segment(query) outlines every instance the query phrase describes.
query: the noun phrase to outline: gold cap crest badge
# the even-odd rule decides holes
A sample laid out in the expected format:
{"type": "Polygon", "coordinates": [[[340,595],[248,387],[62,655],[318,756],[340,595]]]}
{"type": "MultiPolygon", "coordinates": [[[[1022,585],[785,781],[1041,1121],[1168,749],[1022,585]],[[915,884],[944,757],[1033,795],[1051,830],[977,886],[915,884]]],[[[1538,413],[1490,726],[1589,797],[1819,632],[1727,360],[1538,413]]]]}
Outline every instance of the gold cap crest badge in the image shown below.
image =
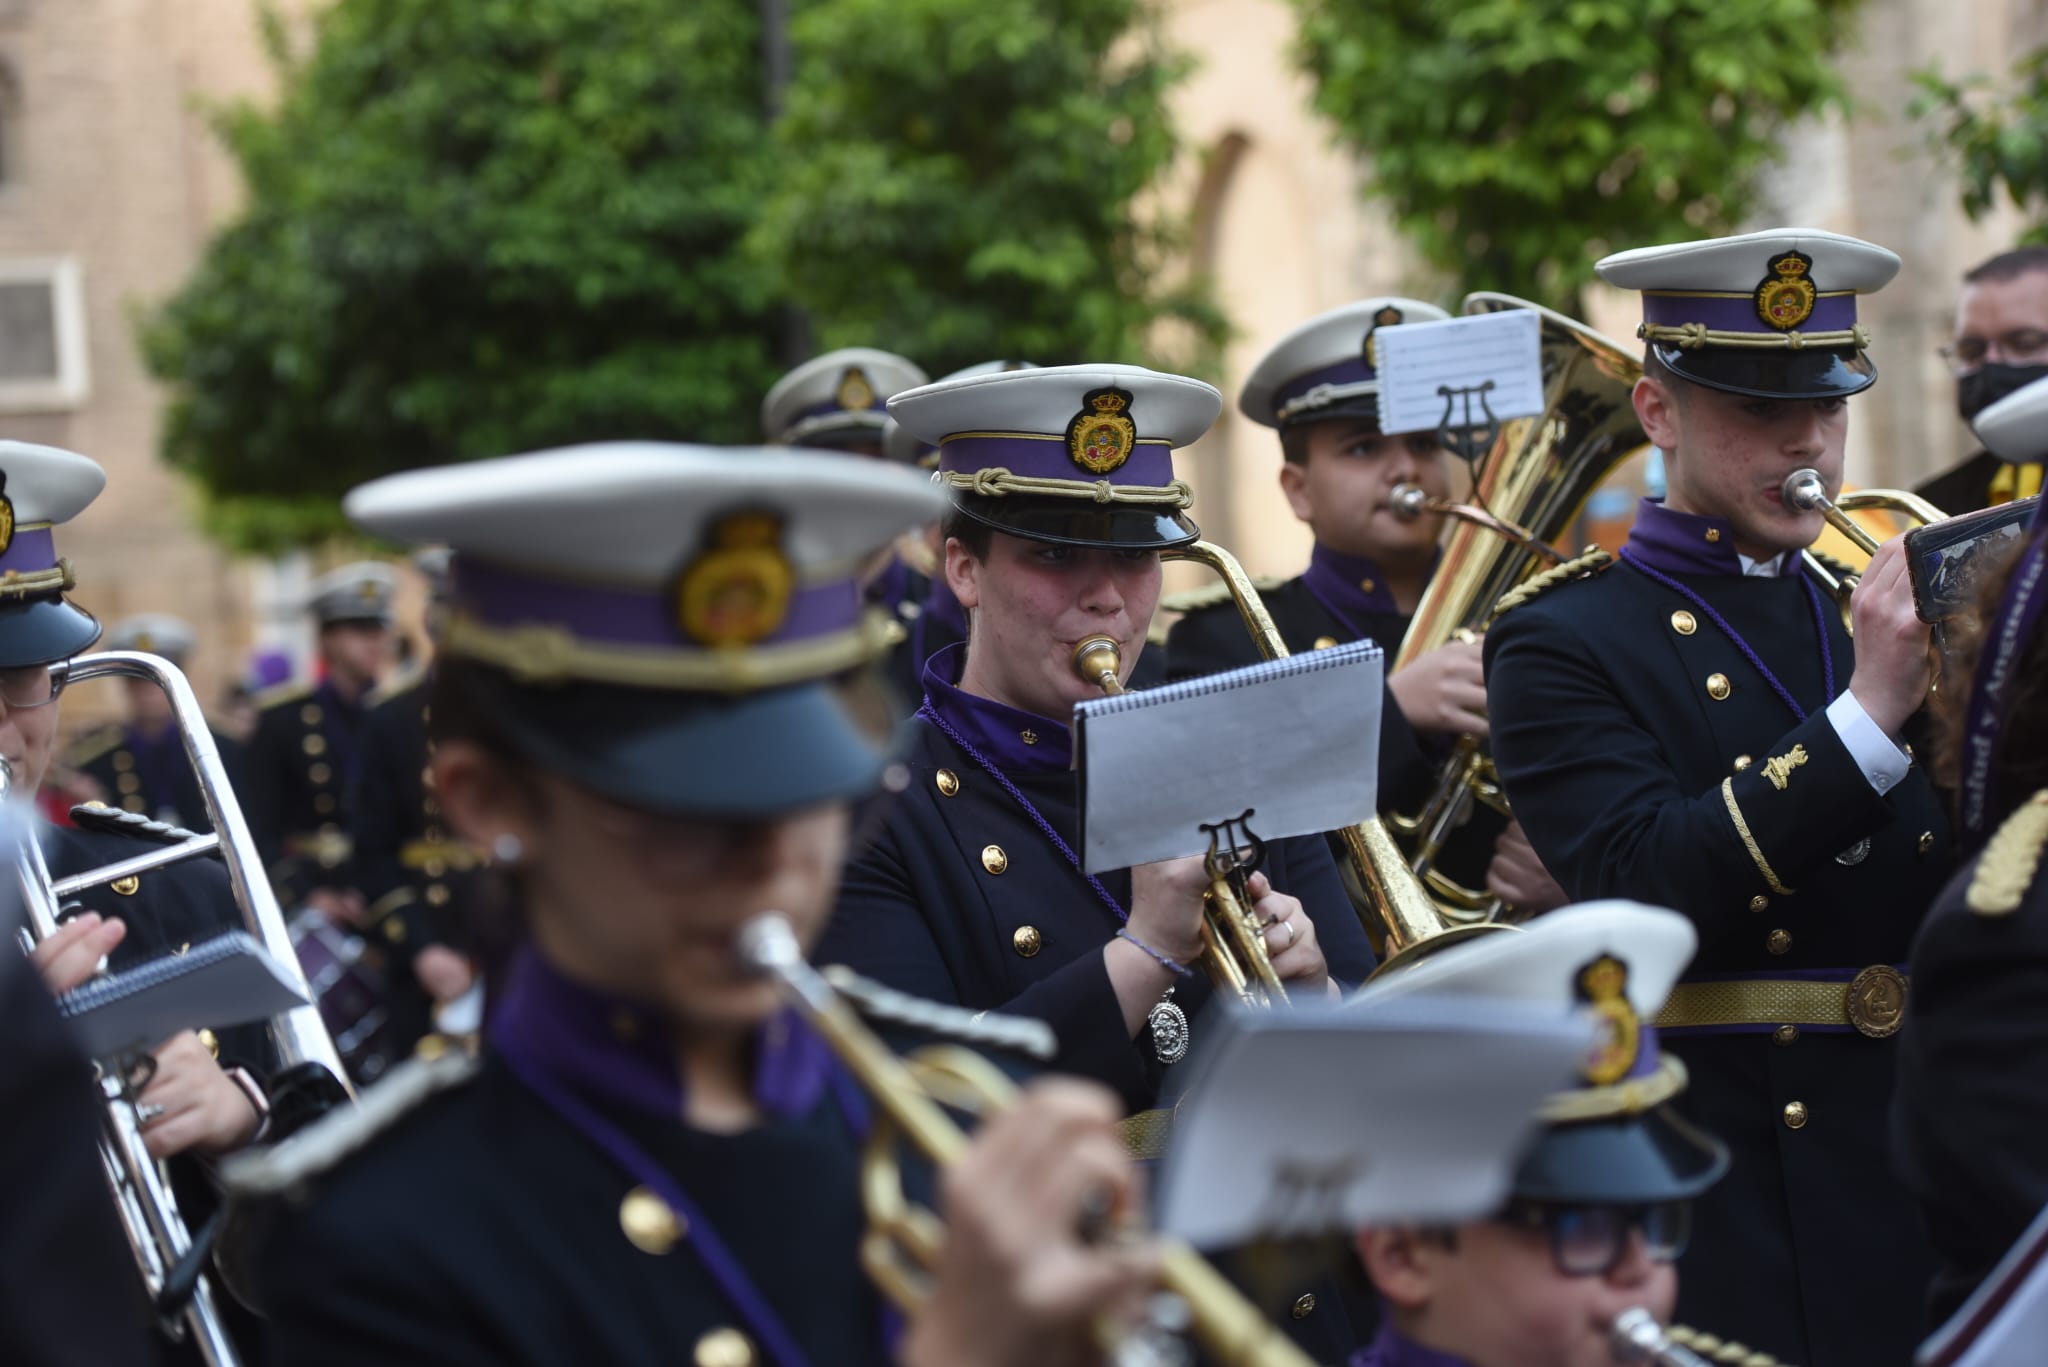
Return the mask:
{"type": "Polygon", "coordinates": [[[1135,424],[1127,414],[1133,399],[1129,392],[1109,386],[1084,395],[1084,407],[1068,424],[1067,437],[1070,455],[1075,464],[1094,474],[1105,475],[1122,466],[1130,456],[1136,441],[1135,424]]]}
{"type": "Polygon", "coordinates": [[[1628,968],[1621,960],[1605,954],[1580,970],[1575,983],[1578,997],[1597,1017],[1600,1034],[1582,1072],[1592,1085],[1605,1086],[1623,1079],[1634,1066],[1640,1044],[1640,1023],[1626,993],[1628,968]]]}
{"type": "Polygon", "coordinates": [[[674,598],[679,627],[689,638],[714,649],[741,648],[772,635],[786,619],[794,587],[795,573],[781,545],[784,521],[772,513],[752,511],[728,514],[713,521],[704,548],[679,576],[674,598]]]}
{"type": "Polygon", "coordinates": [[[851,412],[866,411],[875,406],[876,392],[860,367],[850,367],[845,372],[836,391],[836,402],[842,410],[851,412]]]}
{"type": "Polygon", "coordinates": [[[16,526],[15,510],[11,500],[5,495],[6,476],[4,471],[0,471],[0,554],[4,554],[11,545],[16,526]]]}
{"type": "Polygon", "coordinates": [[[1754,297],[1757,314],[1765,324],[1781,331],[1788,331],[1805,323],[1812,313],[1816,297],[1816,287],[1810,277],[1811,258],[1797,251],[1778,256],[1769,263],[1771,273],[1757,286],[1754,297]]]}
{"type": "Polygon", "coordinates": [[[1404,320],[1404,312],[1397,306],[1390,304],[1383,306],[1374,313],[1372,321],[1361,341],[1361,354],[1367,366],[1376,370],[1378,364],[1374,333],[1382,327],[1399,326],[1404,320]]]}

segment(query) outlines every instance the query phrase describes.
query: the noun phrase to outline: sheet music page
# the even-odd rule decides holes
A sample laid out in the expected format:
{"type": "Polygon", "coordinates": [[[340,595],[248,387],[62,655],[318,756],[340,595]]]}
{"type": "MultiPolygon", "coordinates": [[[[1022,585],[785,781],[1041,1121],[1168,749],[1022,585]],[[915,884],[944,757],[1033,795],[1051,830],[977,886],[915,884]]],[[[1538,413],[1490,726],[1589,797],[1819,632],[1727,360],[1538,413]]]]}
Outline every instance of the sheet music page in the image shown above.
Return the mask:
{"type": "MultiPolygon", "coordinates": [[[[1371,338],[1377,355],[1379,417],[1382,430],[1388,433],[1435,430],[1446,421],[1446,397],[1439,389],[1461,390],[1492,382],[1484,397],[1487,409],[1499,420],[1536,415],[1544,410],[1540,349],[1540,317],[1534,309],[1507,309],[1492,313],[1378,329],[1371,338]]],[[[1465,424],[1465,399],[1454,395],[1448,421],[1454,426],[1465,424]]],[[[1473,424],[1485,421],[1477,395],[1470,404],[1473,424]]]]}
{"type": "Polygon", "coordinates": [[[1200,828],[1254,811],[1248,825],[1265,840],[1324,832],[1366,820],[1376,812],[1376,777],[1383,662],[1379,645],[1366,640],[1134,693],[1088,701],[1075,706],[1075,755],[1082,782],[1082,861],[1089,873],[1207,852],[1209,838],[1200,828]]]}
{"type": "Polygon", "coordinates": [[[1200,1247],[1235,1246],[1260,1237],[1300,1237],[1382,1223],[1455,1223],[1489,1214],[1503,1200],[1541,1099],[1568,1084],[1594,1037],[1590,1023],[1548,1007],[1417,996],[1351,1009],[1305,1001],[1283,1011],[1230,1010],[1224,1028],[1200,1047],[1188,1093],[1178,1106],[1156,1188],[1160,1230],[1200,1247]]]}

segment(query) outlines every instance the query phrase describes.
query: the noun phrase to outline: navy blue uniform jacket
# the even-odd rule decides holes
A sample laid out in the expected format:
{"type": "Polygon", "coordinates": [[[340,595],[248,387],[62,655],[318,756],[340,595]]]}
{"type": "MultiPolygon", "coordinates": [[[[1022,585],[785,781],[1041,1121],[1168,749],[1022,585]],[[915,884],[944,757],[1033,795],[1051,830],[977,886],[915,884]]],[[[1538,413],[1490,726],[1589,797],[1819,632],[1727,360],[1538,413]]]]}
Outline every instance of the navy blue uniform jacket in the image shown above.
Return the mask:
{"type": "MultiPolygon", "coordinates": [[[[1877,793],[1829,722],[1816,614],[1800,577],[1742,578],[1727,548],[1728,573],[1672,576],[1707,599],[1756,651],[1807,712],[1800,722],[1738,648],[1683,596],[1624,564],[1550,590],[1498,617],[1486,640],[1493,748],[1509,798],[1537,853],[1573,900],[1624,896],[1682,911],[1697,927],[1700,946],[1687,977],[1759,977],[1904,964],[1914,931],[1950,866],[1948,829],[1939,797],[1917,764],[1889,794],[1877,793]]],[[[1692,1077],[1680,1110],[1731,1145],[1733,1171],[1699,1203],[1691,1251],[1681,1263],[1680,1321],[1811,1367],[1907,1362],[1923,1328],[1920,1307],[1930,1263],[1908,1200],[1889,1170],[1885,1120],[1898,1041],[1814,1028],[1775,1032],[1767,1026],[1741,1033],[1664,1034],[1692,1077]],[[1787,1106],[1806,1107],[1802,1127],[1787,1124],[1787,1106]]],[[[1831,600],[1822,612],[1839,695],[1855,668],[1852,643],[1831,600]]]]}

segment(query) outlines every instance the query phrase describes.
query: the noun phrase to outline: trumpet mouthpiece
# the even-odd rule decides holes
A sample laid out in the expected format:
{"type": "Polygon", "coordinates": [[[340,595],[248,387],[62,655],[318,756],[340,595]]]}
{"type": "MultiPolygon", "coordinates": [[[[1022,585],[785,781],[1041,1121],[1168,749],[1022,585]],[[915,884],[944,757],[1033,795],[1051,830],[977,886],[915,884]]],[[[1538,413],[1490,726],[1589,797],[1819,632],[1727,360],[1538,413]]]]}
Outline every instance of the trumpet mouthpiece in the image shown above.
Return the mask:
{"type": "Polygon", "coordinates": [[[1102,687],[1107,691],[1120,691],[1121,652],[1117,642],[1109,636],[1099,635],[1086,638],[1079,642],[1074,649],[1072,660],[1074,671],[1085,681],[1102,687]]]}
{"type": "Polygon", "coordinates": [[[1420,487],[1405,483],[1396,486],[1390,493],[1388,501],[1389,509],[1398,517],[1404,520],[1413,520],[1427,510],[1428,496],[1420,487]]]}
{"type": "Polygon", "coordinates": [[[744,966],[758,973],[773,973],[801,960],[801,950],[790,922],[779,913],[765,912],[748,921],[741,929],[736,940],[737,957],[744,966]]]}
{"type": "Polygon", "coordinates": [[[1816,470],[1805,468],[1792,472],[1781,485],[1781,496],[1786,505],[1804,511],[1824,511],[1832,504],[1826,493],[1824,482],[1816,470]]]}

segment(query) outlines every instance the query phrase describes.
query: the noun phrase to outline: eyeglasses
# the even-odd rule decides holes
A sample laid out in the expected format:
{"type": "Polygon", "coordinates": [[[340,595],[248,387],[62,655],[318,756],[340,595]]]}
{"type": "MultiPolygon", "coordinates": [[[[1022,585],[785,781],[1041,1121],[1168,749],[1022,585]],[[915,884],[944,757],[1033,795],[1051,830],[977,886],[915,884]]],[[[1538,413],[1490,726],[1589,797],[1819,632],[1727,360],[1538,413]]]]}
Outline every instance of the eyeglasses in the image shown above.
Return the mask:
{"type": "Polygon", "coordinates": [[[1995,346],[2006,363],[2015,364],[2033,363],[2048,359],[2048,331],[2032,328],[2020,328],[1991,339],[1974,336],[1964,336],[1936,349],[1956,374],[1967,373],[1985,364],[1995,346]]]}
{"type": "Polygon", "coordinates": [[[61,690],[61,684],[55,672],[47,665],[0,668],[0,699],[8,708],[24,710],[41,707],[55,701],[61,690]]]}
{"type": "Polygon", "coordinates": [[[1554,1263],[1559,1272],[1568,1276],[1598,1276],[1612,1271],[1627,1255],[1632,1232],[1640,1231],[1650,1260],[1670,1263],[1682,1254],[1689,1243],[1691,1206],[1688,1200],[1641,1205],[1514,1203],[1499,1217],[1502,1224],[1547,1232],[1554,1263]]]}

